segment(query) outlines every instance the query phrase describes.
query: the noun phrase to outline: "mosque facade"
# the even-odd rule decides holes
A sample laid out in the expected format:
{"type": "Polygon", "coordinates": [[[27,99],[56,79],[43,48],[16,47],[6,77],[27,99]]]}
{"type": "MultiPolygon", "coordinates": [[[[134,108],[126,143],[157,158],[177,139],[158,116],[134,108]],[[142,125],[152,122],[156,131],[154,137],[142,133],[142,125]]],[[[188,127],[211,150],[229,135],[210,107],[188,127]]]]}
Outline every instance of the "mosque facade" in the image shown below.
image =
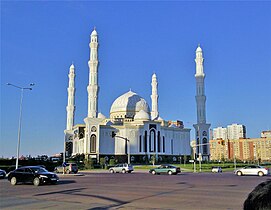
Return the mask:
{"type": "Polygon", "coordinates": [[[131,90],[119,96],[112,104],[109,118],[97,112],[98,108],[99,85],[98,80],[98,35],[96,30],[94,29],[90,37],[90,58],[88,62],[89,70],[89,82],[87,87],[88,97],[88,114],[84,120],[84,124],[74,125],[75,103],[74,105],[75,95],[75,68],[73,64],[70,66],[69,75],[68,98],[68,104],[66,108],[67,114],[67,122],[65,132],[65,146],[66,156],[72,156],[84,153],[85,157],[95,159],[98,163],[101,158],[110,159],[114,158],[123,161],[127,161],[129,153],[131,162],[143,162],[155,157],[155,159],[161,161],[165,160],[178,161],[180,157],[191,156],[190,137],[190,129],[184,127],[182,121],[168,121],[161,118],[158,107],[158,79],[155,73],[151,78],[151,110],[146,100],[136,93],[131,90]]]}

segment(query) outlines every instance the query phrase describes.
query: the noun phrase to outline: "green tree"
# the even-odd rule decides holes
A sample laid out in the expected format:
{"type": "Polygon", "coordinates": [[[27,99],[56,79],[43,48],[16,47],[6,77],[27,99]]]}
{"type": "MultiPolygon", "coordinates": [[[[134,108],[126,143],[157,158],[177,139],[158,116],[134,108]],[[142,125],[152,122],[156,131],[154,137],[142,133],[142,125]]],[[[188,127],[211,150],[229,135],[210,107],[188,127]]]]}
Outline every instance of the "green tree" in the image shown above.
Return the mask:
{"type": "Polygon", "coordinates": [[[93,169],[94,165],[92,158],[88,158],[84,160],[84,168],[87,169],[93,169]]]}

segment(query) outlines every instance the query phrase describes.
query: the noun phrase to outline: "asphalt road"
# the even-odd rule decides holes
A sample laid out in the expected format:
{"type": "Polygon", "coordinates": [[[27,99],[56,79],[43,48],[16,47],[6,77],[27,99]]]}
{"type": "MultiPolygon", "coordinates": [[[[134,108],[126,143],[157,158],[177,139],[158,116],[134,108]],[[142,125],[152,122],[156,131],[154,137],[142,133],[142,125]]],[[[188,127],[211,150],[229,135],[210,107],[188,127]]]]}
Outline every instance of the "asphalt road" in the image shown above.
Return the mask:
{"type": "Polygon", "coordinates": [[[66,210],[71,209],[151,209],[170,209],[199,210],[224,209],[241,210],[243,203],[249,192],[253,190],[255,186],[271,177],[244,176],[240,177],[236,176],[231,173],[214,174],[208,173],[184,173],[177,175],[152,175],[145,172],[136,172],[129,174],[91,173],[87,173],[83,176],[65,175],[60,175],[60,182],[56,185],[45,185],[36,187],[31,184],[20,184],[15,186],[11,186],[7,179],[0,181],[0,209],[64,209],[66,210]]]}

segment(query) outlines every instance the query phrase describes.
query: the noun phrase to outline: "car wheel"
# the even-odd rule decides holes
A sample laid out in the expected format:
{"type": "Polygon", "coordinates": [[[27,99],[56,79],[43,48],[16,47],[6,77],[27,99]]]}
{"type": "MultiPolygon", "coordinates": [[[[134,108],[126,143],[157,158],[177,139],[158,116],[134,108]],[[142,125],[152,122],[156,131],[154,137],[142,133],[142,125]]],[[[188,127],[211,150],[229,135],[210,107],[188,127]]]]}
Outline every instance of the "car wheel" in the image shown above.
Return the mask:
{"type": "Polygon", "coordinates": [[[172,175],[173,174],[172,171],[168,171],[168,175],[172,175]]]}
{"type": "Polygon", "coordinates": [[[153,170],[151,173],[154,175],[156,175],[156,172],[153,170]]]}
{"type": "Polygon", "coordinates": [[[40,184],[40,180],[37,176],[35,179],[34,177],[33,183],[35,186],[39,186],[40,184]]]}
{"type": "Polygon", "coordinates": [[[125,168],[124,170],[123,168],[122,173],[126,173],[125,168]]]}
{"type": "Polygon", "coordinates": [[[263,176],[265,174],[261,171],[259,171],[258,174],[259,176],[263,176]]]}
{"type": "Polygon", "coordinates": [[[17,184],[17,180],[16,177],[12,177],[10,181],[11,185],[16,185],[17,184]]]}
{"type": "Polygon", "coordinates": [[[66,174],[70,174],[70,170],[68,168],[66,171],[66,174]]]}
{"type": "Polygon", "coordinates": [[[242,172],[240,171],[238,171],[237,174],[238,176],[242,176],[242,172]]]}
{"type": "Polygon", "coordinates": [[[114,173],[114,170],[112,169],[110,169],[110,173],[114,173]]]}

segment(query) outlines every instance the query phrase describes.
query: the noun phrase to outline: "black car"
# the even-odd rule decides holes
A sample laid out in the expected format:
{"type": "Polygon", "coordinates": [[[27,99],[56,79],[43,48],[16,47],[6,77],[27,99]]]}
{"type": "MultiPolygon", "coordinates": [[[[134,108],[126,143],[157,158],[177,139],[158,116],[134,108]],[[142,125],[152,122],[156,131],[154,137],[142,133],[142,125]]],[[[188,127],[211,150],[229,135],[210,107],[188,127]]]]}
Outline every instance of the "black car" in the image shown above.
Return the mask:
{"type": "Polygon", "coordinates": [[[0,170],[0,178],[3,179],[6,177],[6,171],[1,169],[0,170]]]}
{"type": "Polygon", "coordinates": [[[55,184],[58,182],[59,178],[55,173],[49,172],[44,168],[43,167],[35,166],[23,166],[25,167],[21,167],[9,173],[8,178],[8,179],[12,185],[15,185],[20,182],[26,183],[27,182],[33,183],[35,186],[39,186],[40,184],[47,183],[55,184]]]}

